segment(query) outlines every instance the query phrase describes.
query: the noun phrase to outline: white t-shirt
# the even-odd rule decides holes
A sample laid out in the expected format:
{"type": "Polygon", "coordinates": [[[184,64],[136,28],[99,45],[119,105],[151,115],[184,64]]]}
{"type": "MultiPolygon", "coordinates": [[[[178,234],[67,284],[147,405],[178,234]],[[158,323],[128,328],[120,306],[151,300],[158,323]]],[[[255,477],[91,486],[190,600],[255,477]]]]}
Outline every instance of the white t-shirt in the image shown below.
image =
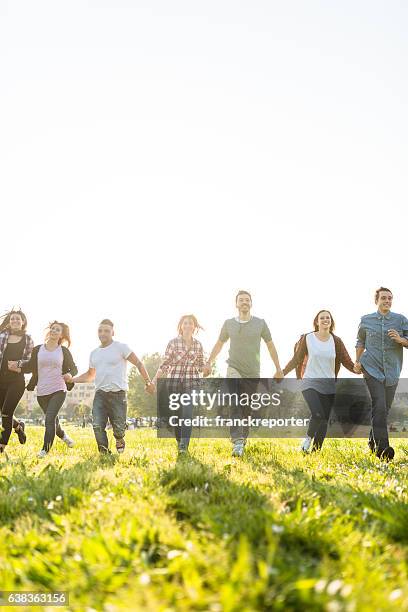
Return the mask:
{"type": "Polygon", "coordinates": [[[312,388],[324,394],[335,394],[335,343],[332,335],[327,341],[319,340],[314,333],[309,333],[306,337],[307,348],[308,352],[308,359],[303,378],[302,390],[312,388]]]}
{"type": "Polygon", "coordinates": [[[90,356],[89,367],[96,369],[95,390],[101,390],[106,392],[111,391],[127,390],[128,386],[127,377],[127,358],[132,352],[128,345],[114,341],[106,347],[99,347],[92,351],[90,356]]]}

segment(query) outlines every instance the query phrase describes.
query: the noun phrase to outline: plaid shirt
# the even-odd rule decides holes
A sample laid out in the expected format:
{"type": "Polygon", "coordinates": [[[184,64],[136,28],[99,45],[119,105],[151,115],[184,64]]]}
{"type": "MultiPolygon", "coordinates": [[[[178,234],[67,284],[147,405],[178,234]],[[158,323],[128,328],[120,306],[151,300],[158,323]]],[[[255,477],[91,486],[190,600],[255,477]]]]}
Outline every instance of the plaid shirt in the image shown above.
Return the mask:
{"type": "MultiPolygon", "coordinates": [[[[33,341],[30,335],[25,334],[25,345],[22,358],[18,363],[20,367],[30,361],[32,351],[34,346],[33,341]]],[[[8,343],[8,339],[10,334],[8,330],[0,333],[0,369],[2,364],[4,353],[6,349],[8,343]]]]}
{"type": "Polygon", "coordinates": [[[197,339],[193,338],[192,345],[188,348],[182,336],[178,336],[170,341],[167,346],[164,358],[160,366],[161,373],[169,379],[177,379],[169,383],[169,389],[176,389],[180,391],[189,390],[197,386],[200,375],[204,367],[205,362],[202,344],[197,339]]]}

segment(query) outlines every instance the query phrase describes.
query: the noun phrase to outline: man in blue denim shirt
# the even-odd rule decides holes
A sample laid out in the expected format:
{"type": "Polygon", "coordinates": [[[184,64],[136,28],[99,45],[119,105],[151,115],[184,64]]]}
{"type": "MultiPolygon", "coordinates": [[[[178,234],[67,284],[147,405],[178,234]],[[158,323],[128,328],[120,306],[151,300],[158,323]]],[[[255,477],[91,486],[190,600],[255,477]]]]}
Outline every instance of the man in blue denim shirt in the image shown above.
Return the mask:
{"type": "Polygon", "coordinates": [[[378,310],[361,318],[357,336],[355,373],[363,373],[372,401],[372,427],[369,438],[369,447],[379,457],[390,461],[394,456],[394,450],[389,444],[387,421],[387,417],[394,398],[403,362],[403,347],[408,347],[408,319],[403,315],[391,312],[391,308],[393,296],[391,290],[381,286],[375,293],[375,302],[378,306],[378,310]]]}

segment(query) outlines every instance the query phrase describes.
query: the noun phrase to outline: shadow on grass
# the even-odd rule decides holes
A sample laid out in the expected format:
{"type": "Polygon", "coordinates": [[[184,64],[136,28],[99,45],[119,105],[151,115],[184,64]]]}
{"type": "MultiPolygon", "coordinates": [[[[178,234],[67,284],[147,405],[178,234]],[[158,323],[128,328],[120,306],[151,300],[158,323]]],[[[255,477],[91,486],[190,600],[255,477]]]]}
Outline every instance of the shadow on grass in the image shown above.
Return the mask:
{"type": "MultiPolygon", "coordinates": [[[[404,500],[400,499],[397,492],[384,490],[387,495],[383,495],[364,490],[363,485],[342,484],[330,482],[336,479],[337,473],[331,469],[323,470],[317,478],[314,473],[307,473],[307,464],[303,469],[298,466],[291,469],[278,459],[277,453],[272,453],[270,457],[261,456],[254,446],[245,458],[255,471],[264,471],[265,464],[274,468],[273,482],[285,491],[285,503],[289,510],[293,511],[299,504],[300,499],[305,506],[318,501],[324,509],[329,507],[342,513],[346,520],[352,521],[355,529],[372,534],[374,528],[378,535],[382,534],[396,542],[408,543],[408,505],[404,500]]],[[[342,451],[340,461],[350,461],[343,468],[353,467],[363,473],[383,469],[387,466],[391,469],[390,478],[393,474],[392,470],[399,464],[384,464],[370,455],[355,460],[342,451]]]]}
{"type": "Polygon", "coordinates": [[[14,470],[11,476],[0,475],[0,525],[7,525],[24,515],[35,515],[42,520],[50,517],[50,511],[67,512],[74,506],[78,505],[85,496],[97,486],[92,483],[92,476],[96,469],[111,468],[116,462],[118,457],[109,455],[100,457],[96,456],[68,467],[47,463],[39,473],[29,471],[24,462],[20,462],[14,465],[14,470]]]}
{"type": "MultiPolygon", "coordinates": [[[[274,559],[281,557],[281,572],[287,572],[290,566],[296,575],[296,563],[314,572],[324,558],[338,559],[341,543],[328,536],[321,528],[320,520],[317,515],[301,529],[291,526],[286,515],[272,505],[270,498],[251,484],[234,482],[228,477],[232,466],[228,463],[221,474],[192,456],[181,457],[172,468],[162,472],[161,483],[168,495],[168,507],[175,515],[178,521],[188,523],[197,530],[214,537],[224,539],[233,552],[243,535],[248,542],[255,558],[267,559],[273,550],[274,559]]],[[[301,515],[302,507],[298,504],[292,511],[301,515]]]]}

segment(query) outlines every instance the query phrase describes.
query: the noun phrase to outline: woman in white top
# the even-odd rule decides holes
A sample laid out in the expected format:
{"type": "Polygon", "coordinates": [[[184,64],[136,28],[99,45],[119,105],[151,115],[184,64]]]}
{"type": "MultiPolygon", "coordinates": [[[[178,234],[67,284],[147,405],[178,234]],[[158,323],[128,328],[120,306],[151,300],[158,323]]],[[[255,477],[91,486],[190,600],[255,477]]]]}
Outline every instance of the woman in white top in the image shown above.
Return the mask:
{"type": "Polygon", "coordinates": [[[354,365],[341,339],[332,333],[335,325],[331,313],[326,310],[320,310],[313,320],[314,331],[303,335],[295,346],[295,352],[293,357],[283,370],[285,375],[296,367],[297,377],[302,379],[302,392],[311,412],[311,417],[306,437],[301,447],[304,452],[308,451],[313,441],[313,452],[321,448],[326,435],[330,414],[335,398],[335,384],[341,364],[345,366],[348,370],[354,373],[354,365]]]}

